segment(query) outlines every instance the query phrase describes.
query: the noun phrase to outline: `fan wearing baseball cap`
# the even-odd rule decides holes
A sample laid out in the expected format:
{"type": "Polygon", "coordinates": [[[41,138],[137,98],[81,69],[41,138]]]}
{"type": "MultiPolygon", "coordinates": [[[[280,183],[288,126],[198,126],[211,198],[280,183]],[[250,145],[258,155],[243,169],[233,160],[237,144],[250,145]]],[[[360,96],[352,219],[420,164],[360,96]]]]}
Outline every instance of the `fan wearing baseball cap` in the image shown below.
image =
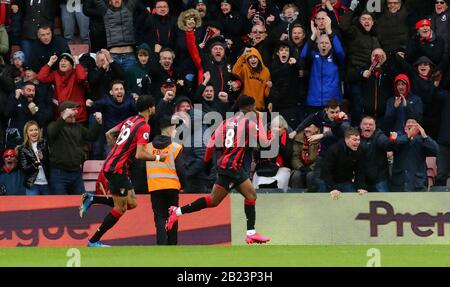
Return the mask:
{"type": "Polygon", "coordinates": [[[0,191],[0,196],[4,193],[7,195],[25,195],[24,175],[18,166],[18,157],[16,151],[13,149],[8,149],[3,152],[2,158],[4,163],[0,171],[0,186],[4,187],[0,191]]]}

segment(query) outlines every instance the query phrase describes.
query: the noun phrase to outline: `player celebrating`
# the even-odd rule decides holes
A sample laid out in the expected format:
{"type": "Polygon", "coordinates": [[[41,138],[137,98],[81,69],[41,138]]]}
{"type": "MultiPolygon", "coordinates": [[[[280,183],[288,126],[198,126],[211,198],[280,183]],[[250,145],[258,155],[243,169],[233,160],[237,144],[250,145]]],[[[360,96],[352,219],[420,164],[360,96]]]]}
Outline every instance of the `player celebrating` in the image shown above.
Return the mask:
{"type": "MultiPolygon", "coordinates": [[[[170,230],[174,224],[182,214],[190,213],[199,211],[205,208],[215,207],[219,205],[229,192],[231,183],[245,198],[244,204],[247,221],[247,235],[245,240],[248,244],[257,243],[267,243],[270,239],[256,232],[255,227],[256,211],[255,213],[256,192],[248,176],[242,169],[245,153],[250,150],[249,142],[256,139],[259,136],[260,141],[266,145],[270,144],[265,133],[262,129],[258,131],[258,125],[246,115],[251,112],[257,113],[254,98],[243,95],[236,101],[236,106],[240,109],[241,113],[234,117],[226,120],[221,123],[212,136],[208,143],[204,159],[207,169],[211,168],[211,162],[214,151],[216,147],[223,147],[222,154],[218,161],[218,165],[217,169],[218,177],[210,195],[200,198],[193,202],[180,208],[172,205],[169,209],[169,217],[167,223],[167,229],[170,230]]],[[[271,138],[278,138],[274,136],[271,138]]]]}
{"type": "Polygon", "coordinates": [[[107,132],[106,137],[109,143],[114,145],[108,156],[105,160],[102,169],[108,182],[109,189],[113,199],[94,195],[90,193],[83,194],[83,198],[80,207],[80,217],[83,217],[91,205],[97,203],[113,206],[113,209],[108,213],[103,222],[88,242],[88,247],[109,247],[99,241],[103,234],[115,225],[120,218],[127,210],[136,208],[137,202],[134,190],[129,175],[129,166],[133,156],[139,159],[150,161],[163,161],[167,157],[167,153],[154,156],[146,151],[150,132],[150,127],[147,122],[155,112],[155,107],[154,100],[151,96],[141,95],[135,104],[138,111],[138,115],[130,117],[107,132]],[[118,134],[117,139],[114,138],[118,134]]]}

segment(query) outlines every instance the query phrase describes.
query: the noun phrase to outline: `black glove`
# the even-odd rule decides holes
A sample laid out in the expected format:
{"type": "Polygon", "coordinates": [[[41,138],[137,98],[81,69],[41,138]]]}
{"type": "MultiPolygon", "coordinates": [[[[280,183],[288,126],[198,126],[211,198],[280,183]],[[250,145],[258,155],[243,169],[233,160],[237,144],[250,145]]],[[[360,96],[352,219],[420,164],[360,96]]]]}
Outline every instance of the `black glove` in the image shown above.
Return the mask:
{"type": "Polygon", "coordinates": [[[212,167],[212,160],[207,161],[209,162],[204,162],[204,170],[205,174],[209,175],[211,171],[212,167]]]}

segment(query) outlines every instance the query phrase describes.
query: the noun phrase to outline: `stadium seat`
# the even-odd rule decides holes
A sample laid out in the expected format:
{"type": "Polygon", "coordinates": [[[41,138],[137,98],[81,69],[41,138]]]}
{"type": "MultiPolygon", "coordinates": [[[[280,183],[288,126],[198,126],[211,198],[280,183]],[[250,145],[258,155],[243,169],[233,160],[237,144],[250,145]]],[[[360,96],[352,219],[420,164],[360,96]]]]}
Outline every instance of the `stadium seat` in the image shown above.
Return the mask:
{"type": "Polygon", "coordinates": [[[426,158],[427,170],[428,188],[428,190],[429,192],[434,185],[435,181],[435,179],[437,174],[436,157],[428,157],[426,158]]]}
{"type": "Polygon", "coordinates": [[[84,162],[83,167],[83,171],[82,175],[84,183],[85,190],[91,192],[95,191],[95,185],[101,170],[103,164],[103,160],[88,160],[84,162]]]}

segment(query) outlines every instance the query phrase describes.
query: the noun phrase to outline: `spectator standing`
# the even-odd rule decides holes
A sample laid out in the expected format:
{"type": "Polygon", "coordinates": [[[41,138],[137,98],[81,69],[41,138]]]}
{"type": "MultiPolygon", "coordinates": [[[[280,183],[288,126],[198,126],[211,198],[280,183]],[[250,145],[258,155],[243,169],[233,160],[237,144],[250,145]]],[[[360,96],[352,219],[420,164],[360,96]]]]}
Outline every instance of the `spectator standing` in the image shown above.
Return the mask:
{"type": "Polygon", "coordinates": [[[86,100],[86,105],[91,113],[99,112],[102,114],[103,128],[103,135],[102,133],[94,144],[93,153],[93,158],[101,160],[106,158],[110,151],[110,147],[106,145],[106,139],[104,133],[115,126],[130,116],[137,114],[137,112],[135,104],[138,97],[137,96],[133,97],[127,93],[124,87],[124,83],[120,81],[114,81],[111,85],[111,89],[108,95],[105,95],[98,100],[94,101],[90,100],[91,99],[86,100]]]}
{"type": "MultiPolygon", "coordinates": [[[[128,93],[139,95],[146,93],[143,89],[142,80],[146,77],[150,77],[150,69],[152,64],[149,60],[150,53],[150,48],[145,42],[136,48],[136,54],[138,62],[129,68],[126,72],[126,89],[128,93]]],[[[151,81],[151,79],[148,80],[151,81]]]]}
{"type": "Polygon", "coordinates": [[[73,57],[70,53],[63,53],[59,58],[55,55],[51,56],[49,62],[43,66],[38,75],[37,78],[41,83],[48,84],[53,84],[55,88],[55,98],[58,103],[59,104],[65,101],[72,101],[78,104],[76,118],[77,122],[83,123],[87,121],[88,119],[85,103],[85,87],[87,80],[87,72],[83,66],[79,64],[78,56],[73,57]],[[51,71],[52,66],[56,63],[58,63],[58,70],[54,71],[51,71]]]}
{"type": "Polygon", "coordinates": [[[359,131],[354,128],[350,128],[345,131],[344,139],[333,145],[328,151],[323,162],[323,167],[322,176],[326,184],[328,190],[333,199],[336,199],[340,197],[342,192],[357,192],[361,194],[367,193],[365,178],[365,159],[364,154],[360,146],[360,138],[359,131]]]}
{"type": "Polygon", "coordinates": [[[161,47],[175,49],[176,47],[177,23],[177,19],[170,14],[170,8],[168,0],[156,0],[153,10],[149,8],[143,12],[142,19],[138,19],[138,23],[141,20],[143,25],[138,27],[142,27],[143,33],[143,41],[148,44],[151,49],[155,50],[157,44],[161,47]]]}
{"type": "Polygon", "coordinates": [[[386,0],[384,5],[386,5],[379,16],[376,20],[377,24],[376,26],[377,36],[382,49],[387,53],[388,57],[395,56],[394,54],[400,50],[405,50],[409,37],[409,29],[407,21],[408,13],[407,7],[403,4],[404,0],[386,0]]]}
{"type": "Polygon", "coordinates": [[[300,72],[301,68],[300,63],[294,56],[288,41],[280,41],[279,45],[274,56],[270,70],[271,77],[273,85],[268,99],[269,105],[269,111],[279,112],[287,122],[291,129],[296,127],[301,123],[303,111],[301,105],[305,102],[306,94],[306,88],[300,76],[300,72]]]}
{"type": "Polygon", "coordinates": [[[262,111],[266,109],[266,99],[269,95],[272,84],[269,70],[265,65],[260,54],[256,48],[246,48],[233,67],[232,72],[237,75],[243,84],[241,95],[246,95],[255,99],[256,104],[256,108],[258,111],[262,111]]]}
{"type": "Polygon", "coordinates": [[[31,46],[32,53],[28,54],[24,51],[26,60],[28,64],[35,72],[39,72],[42,67],[49,61],[51,56],[55,55],[58,57],[64,53],[70,53],[70,49],[65,39],[64,39],[58,35],[54,35],[52,30],[50,26],[40,26],[37,31],[37,40],[35,40],[31,46]]]}
{"type": "Polygon", "coordinates": [[[366,181],[368,192],[388,192],[389,188],[388,184],[389,174],[387,157],[386,153],[392,150],[392,145],[388,137],[379,129],[377,129],[375,119],[369,116],[365,116],[361,121],[360,126],[360,135],[361,140],[360,145],[366,157],[366,162],[365,166],[366,170],[366,181]]]}
{"type": "Polygon", "coordinates": [[[443,76],[446,71],[448,66],[448,52],[446,46],[445,40],[435,33],[432,29],[432,23],[427,19],[423,19],[418,21],[415,26],[416,30],[416,34],[408,41],[407,46],[405,60],[411,64],[417,61],[421,56],[425,56],[429,58],[433,63],[436,63],[434,74],[439,73],[443,74],[443,76]]]}
{"type": "MultiPolygon", "coordinates": [[[[56,0],[32,0],[28,1],[19,1],[19,9],[22,14],[21,45],[21,49],[25,54],[25,59],[28,61],[32,55],[40,55],[32,47],[34,41],[39,37],[38,30],[41,27],[47,27],[51,29],[54,27],[54,22],[56,14],[57,2],[56,0]]],[[[48,57],[44,60],[44,61],[48,61],[48,57]]],[[[40,67],[39,67],[34,71],[38,71],[40,67]]],[[[28,66],[30,62],[26,62],[28,66]]]]}
{"type": "Polygon", "coordinates": [[[126,71],[131,66],[136,63],[136,60],[133,46],[136,44],[134,32],[133,18],[133,14],[136,3],[137,0],[129,0],[125,1],[121,0],[109,0],[108,5],[102,0],[95,0],[95,5],[96,7],[103,17],[106,32],[107,46],[114,60],[126,71]]]}
{"type": "Polygon", "coordinates": [[[339,66],[343,65],[345,60],[345,53],[340,41],[337,36],[332,35],[331,23],[328,17],[327,25],[327,34],[321,35],[319,30],[311,23],[312,34],[301,53],[301,59],[306,62],[306,67],[310,67],[309,87],[305,106],[309,107],[310,113],[315,112],[324,108],[327,102],[331,99],[335,99],[341,103],[342,99],[341,83],[339,73],[339,66]]]}
{"type": "Polygon", "coordinates": [[[122,67],[116,62],[113,59],[109,51],[105,49],[102,49],[96,53],[95,62],[95,66],[90,68],[88,71],[88,81],[91,89],[90,98],[91,100],[95,101],[103,97],[104,95],[109,93],[111,85],[113,81],[118,80],[125,81],[126,77],[126,74],[122,67]]]}
{"type": "Polygon", "coordinates": [[[42,96],[37,93],[35,84],[31,82],[26,82],[22,88],[16,90],[14,95],[9,98],[5,108],[5,115],[8,120],[8,124],[6,130],[6,134],[5,143],[8,148],[14,148],[18,145],[22,144],[25,135],[23,133],[25,124],[31,120],[36,121],[40,126],[47,127],[47,126],[53,118],[53,105],[50,99],[46,98],[46,94],[42,96]]]}
{"type": "Polygon", "coordinates": [[[438,149],[438,145],[433,139],[428,136],[416,119],[412,118],[407,118],[404,128],[404,132],[400,134],[396,140],[393,148],[394,154],[394,161],[392,170],[391,185],[391,190],[396,192],[426,191],[427,184],[426,161],[426,156],[436,156],[438,149]]]}
{"type": "Polygon", "coordinates": [[[102,118],[100,113],[94,114],[97,124],[90,129],[86,128],[83,124],[76,122],[76,116],[79,104],[69,101],[65,101],[59,105],[61,116],[55,121],[49,124],[48,129],[49,136],[50,164],[51,195],[81,194],[84,193],[84,186],[82,176],[82,165],[86,157],[84,147],[88,142],[92,142],[96,140],[101,131],[102,118]]]}
{"type": "Polygon", "coordinates": [[[380,48],[380,44],[376,36],[375,24],[373,15],[366,11],[363,11],[359,16],[352,11],[357,9],[352,7],[344,14],[340,26],[344,33],[348,50],[347,51],[347,64],[345,73],[350,95],[351,105],[352,125],[356,126],[360,123],[362,116],[362,109],[364,105],[364,93],[362,85],[362,80],[367,77],[367,71],[371,65],[371,57],[372,53],[376,48],[380,48]],[[358,21],[353,22],[354,17],[357,17],[358,21]]]}
{"type": "Polygon", "coordinates": [[[29,121],[25,124],[23,133],[24,135],[24,140],[22,145],[18,149],[19,156],[22,170],[24,174],[24,179],[26,195],[50,195],[49,182],[49,154],[47,142],[42,136],[42,131],[37,122],[33,121],[29,121]]]}
{"type": "MultiPolygon", "coordinates": [[[[95,5],[96,0],[84,0],[82,7],[83,14],[89,18],[89,36],[90,50],[92,53],[96,53],[102,49],[107,49],[106,33],[105,26],[103,19],[103,15],[101,11],[97,9],[96,3],[95,5]]],[[[106,5],[108,0],[103,0],[106,5]]]]}
{"type": "Polygon", "coordinates": [[[408,76],[401,74],[395,78],[394,83],[395,95],[387,100],[386,107],[386,112],[384,121],[385,131],[401,131],[405,124],[407,119],[412,117],[420,121],[422,120],[423,110],[423,105],[421,99],[417,96],[411,93],[410,88],[410,81],[408,76]]]}
{"type": "Polygon", "coordinates": [[[79,29],[81,41],[84,45],[89,43],[89,18],[82,12],[84,3],[83,4],[83,0],[60,0],[61,17],[62,23],[63,33],[64,37],[68,43],[73,43],[74,37],[75,28],[76,28],[75,24],[77,24],[79,29]]]}

